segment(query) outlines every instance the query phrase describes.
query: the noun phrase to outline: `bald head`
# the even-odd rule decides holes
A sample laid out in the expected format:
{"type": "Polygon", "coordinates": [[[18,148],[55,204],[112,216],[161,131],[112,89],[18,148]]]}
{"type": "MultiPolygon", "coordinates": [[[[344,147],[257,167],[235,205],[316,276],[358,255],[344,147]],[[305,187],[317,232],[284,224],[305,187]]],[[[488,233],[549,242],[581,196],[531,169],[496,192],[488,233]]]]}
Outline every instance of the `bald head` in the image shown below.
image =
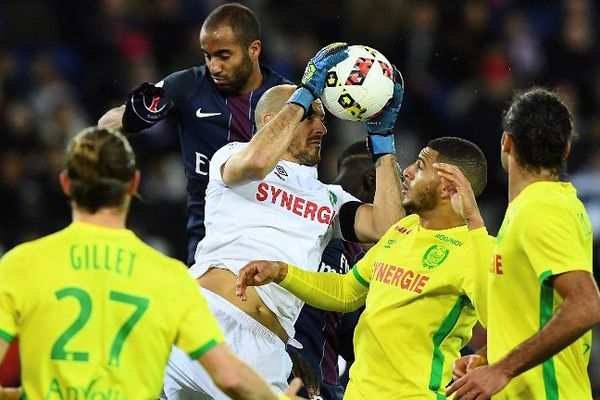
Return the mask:
{"type": "Polygon", "coordinates": [[[263,94],[258,102],[255,111],[255,120],[258,131],[265,125],[268,120],[264,120],[264,115],[274,115],[283,109],[286,103],[296,89],[295,85],[286,84],[272,87],[263,94]]]}

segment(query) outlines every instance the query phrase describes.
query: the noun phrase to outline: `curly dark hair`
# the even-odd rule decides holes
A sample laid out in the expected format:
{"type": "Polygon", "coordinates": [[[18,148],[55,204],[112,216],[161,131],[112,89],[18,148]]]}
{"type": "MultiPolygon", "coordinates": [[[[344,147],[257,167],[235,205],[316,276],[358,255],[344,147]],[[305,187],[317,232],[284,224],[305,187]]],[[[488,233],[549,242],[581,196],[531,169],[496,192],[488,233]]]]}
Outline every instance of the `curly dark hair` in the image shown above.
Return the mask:
{"type": "Polygon", "coordinates": [[[565,162],[565,150],[574,135],[572,117],[566,105],[560,100],[556,94],[541,88],[534,88],[525,92],[517,94],[504,114],[502,124],[504,131],[512,137],[515,148],[517,162],[525,168],[535,171],[546,169],[554,170],[557,174],[563,169],[565,162]]]}
{"type": "Polygon", "coordinates": [[[475,144],[467,140],[456,137],[442,137],[431,140],[426,146],[438,152],[436,162],[441,162],[457,166],[469,182],[475,195],[478,196],[483,192],[487,182],[487,161],[481,149],[475,144]]]}

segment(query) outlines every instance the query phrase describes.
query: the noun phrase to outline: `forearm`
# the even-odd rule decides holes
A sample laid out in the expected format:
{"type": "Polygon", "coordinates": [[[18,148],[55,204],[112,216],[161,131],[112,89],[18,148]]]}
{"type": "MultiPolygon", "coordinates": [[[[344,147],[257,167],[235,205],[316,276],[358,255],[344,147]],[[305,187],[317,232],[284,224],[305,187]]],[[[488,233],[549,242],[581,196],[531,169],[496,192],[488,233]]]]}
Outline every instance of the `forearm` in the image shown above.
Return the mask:
{"type": "Polygon", "coordinates": [[[262,180],[275,166],[287,150],[293,138],[295,130],[303,115],[304,111],[300,106],[293,104],[288,104],[257,132],[246,147],[241,151],[233,155],[226,163],[223,168],[223,181],[229,185],[241,184],[253,180],[262,180]]]}
{"type": "Polygon", "coordinates": [[[279,284],[284,288],[308,304],[321,309],[340,312],[347,312],[354,311],[364,304],[367,292],[367,288],[361,285],[351,273],[345,274],[339,274],[327,272],[322,273],[306,271],[288,264],[286,277],[279,284]]]}
{"type": "Polygon", "coordinates": [[[372,206],[366,205],[360,208],[355,223],[355,231],[360,242],[364,243],[377,242],[387,231],[391,226],[405,216],[405,212],[402,206],[402,201],[403,197],[401,189],[401,182],[395,155],[389,154],[378,158],[376,162],[376,189],[374,199],[372,206]]]}
{"type": "Polygon", "coordinates": [[[254,370],[231,351],[226,345],[217,345],[208,351],[198,359],[200,363],[208,373],[215,384],[232,399],[250,399],[261,400],[266,399],[275,400],[277,397],[269,386],[254,370]]]}
{"type": "Polygon", "coordinates": [[[580,302],[570,302],[566,301],[560,308],[552,318],[541,331],[517,347],[504,358],[498,362],[498,366],[506,371],[512,377],[516,376],[540,364],[565,348],[590,329],[594,325],[594,321],[588,317],[588,311],[586,306],[580,302]]]}
{"type": "Polygon", "coordinates": [[[247,364],[240,362],[238,366],[240,372],[239,375],[239,380],[233,385],[221,388],[228,396],[235,400],[244,400],[248,399],[257,400],[274,400],[286,397],[276,395],[267,383],[251,368],[247,364]]]}
{"type": "Polygon", "coordinates": [[[288,104],[254,136],[245,150],[248,152],[248,156],[254,157],[257,162],[263,166],[265,175],[272,170],[288,148],[294,136],[295,128],[301,120],[304,112],[302,108],[294,104],[288,104]]]}

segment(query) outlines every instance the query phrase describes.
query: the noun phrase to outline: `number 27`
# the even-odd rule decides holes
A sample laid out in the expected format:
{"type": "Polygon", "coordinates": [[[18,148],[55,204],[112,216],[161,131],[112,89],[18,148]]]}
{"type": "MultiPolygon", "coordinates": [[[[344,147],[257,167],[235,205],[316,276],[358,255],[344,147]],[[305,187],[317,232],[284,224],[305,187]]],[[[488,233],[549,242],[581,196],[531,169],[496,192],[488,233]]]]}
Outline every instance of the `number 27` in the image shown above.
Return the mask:
{"type": "MultiPolygon", "coordinates": [[[[54,293],[58,300],[68,297],[73,297],[79,302],[80,308],[80,312],[76,319],[58,338],[52,347],[51,358],[57,360],[88,361],[89,357],[89,352],[65,351],[66,344],[86,325],[91,315],[92,309],[92,301],[91,297],[85,290],[74,287],[66,287],[54,293]]],[[[115,302],[129,304],[135,307],[135,311],[131,315],[120,328],[112,342],[109,355],[109,366],[119,366],[120,356],[125,341],[135,325],[146,311],[149,304],[149,300],[145,298],[131,295],[115,291],[109,291],[109,299],[115,302]]]]}

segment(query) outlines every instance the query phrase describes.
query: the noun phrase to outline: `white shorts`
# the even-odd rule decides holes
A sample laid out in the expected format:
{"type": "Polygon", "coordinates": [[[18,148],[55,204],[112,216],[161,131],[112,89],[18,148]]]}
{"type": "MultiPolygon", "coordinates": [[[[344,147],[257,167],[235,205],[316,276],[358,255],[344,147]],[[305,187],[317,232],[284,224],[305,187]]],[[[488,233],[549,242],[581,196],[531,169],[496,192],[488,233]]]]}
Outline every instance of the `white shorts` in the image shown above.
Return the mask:
{"type": "MultiPolygon", "coordinates": [[[[225,336],[225,341],[235,354],[252,367],[267,382],[278,392],[286,390],[288,386],[287,380],[291,372],[292,362],[287,352],[283,341],[260,323],[226,300],[211,291],[201,288],[201,292],[205,297],[209,307],[214,314],[225,336]]],[[[207,399],[227,400],[231,399],[217,388],[208,374],[196,360],[191,360],[186,352],[174,346],[166,370],[164,388],[164,395],[168,400],[207,399]]]]}

